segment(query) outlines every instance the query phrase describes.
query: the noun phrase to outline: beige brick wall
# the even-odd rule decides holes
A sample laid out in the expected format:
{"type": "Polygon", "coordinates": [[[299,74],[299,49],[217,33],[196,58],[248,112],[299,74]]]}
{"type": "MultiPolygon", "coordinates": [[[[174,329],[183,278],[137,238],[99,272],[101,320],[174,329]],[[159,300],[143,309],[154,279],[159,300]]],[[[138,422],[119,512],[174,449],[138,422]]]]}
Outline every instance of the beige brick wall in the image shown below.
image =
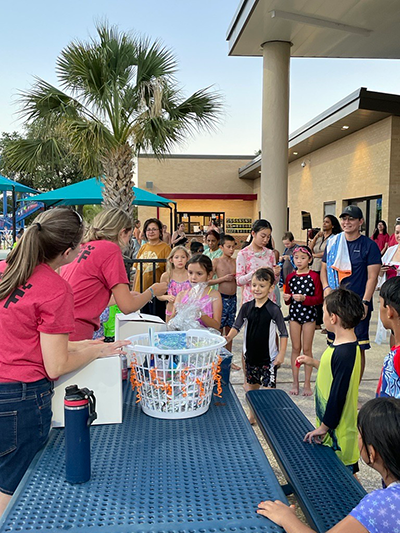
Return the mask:
{"type": "Polygon", "coordinates": [[[159,161],[155,158],[141,156],[138,160],[138,186],[144,189],[147,181],[153,181],[152,192],[156,194],[161,193],[220,193],[253,194],[253,186],[251,180],[239,180],[238,175],[238,169],[252,160],[250,156],[244,159],[234,158],[229,159],[207,158],[196,159],[196,155],[189,159],[172,157],[159,161]]]}
{"type": "MultiPolygon", "coordinates": [[[[166,193],[217,194],[253,194],[253,180],[239,180],[238,175],[238,169],[252,160],[253,156],[246,158],[220,158],[216,157],[204,158],[198,158],[194,156],[190,158],[168,157],[160,162],[156,158],[143,156],[138,158],[138,187],[146,190],[146,182],[153,182],[153,188],[149,191],[155,194],[166,193]]],[[[238,200],[227,201],[223,200],[181,200],[177,199],[177,210],[194,212],[209,211],[225,212],[226,217],[234,216],[239,217],[253,217],[255,202],[238,200]]],[[[139,219],[143,222],[148,218],[157,216],[157,208],[139,207],[138,212],[139,219]]],[[[160,209],[159,212],[161,221],[169,226],[169,209],[160,209]]]]}
{"type": "MultiPolygon", "coordinates": [[[[309,154],[289,164],[288,201],[290,212],[290,229],[298,239],[305,236],[305,232],[301,230],[301,210],[311,211],[313,226],[321,226],[323,217],[323,208],[324,202],[336,201],[336,215],[340,215],[344,200],[348,199],[382,195],[383,217],[387,221],[388,213],[388,203],[389,179],[400,181],[400,155],[391,151],[392,118],[389,117],[309,154]],[[390,158],[395,159],[397,167],[397,173],[390,172],[390,158]],[[305,168],[300,167],[303,160],[307,162],[305,168]]],[[[397,146],[399,146],[400,132],[400,125],[396,117],[397,146]]]]}

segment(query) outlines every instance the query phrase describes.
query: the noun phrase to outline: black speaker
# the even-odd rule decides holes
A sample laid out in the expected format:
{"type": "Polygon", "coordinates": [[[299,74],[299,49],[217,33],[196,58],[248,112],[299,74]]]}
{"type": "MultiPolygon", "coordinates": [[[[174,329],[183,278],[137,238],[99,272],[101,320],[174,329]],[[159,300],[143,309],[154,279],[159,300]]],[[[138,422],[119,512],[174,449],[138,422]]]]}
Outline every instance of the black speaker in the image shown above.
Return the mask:
{"type": "Polygon", "coordinates": [[[310,212],[305,211],[301,211],[302,221],[302,230],[305,230],[312,229],[312,223],[311,216],[310,212]]]}

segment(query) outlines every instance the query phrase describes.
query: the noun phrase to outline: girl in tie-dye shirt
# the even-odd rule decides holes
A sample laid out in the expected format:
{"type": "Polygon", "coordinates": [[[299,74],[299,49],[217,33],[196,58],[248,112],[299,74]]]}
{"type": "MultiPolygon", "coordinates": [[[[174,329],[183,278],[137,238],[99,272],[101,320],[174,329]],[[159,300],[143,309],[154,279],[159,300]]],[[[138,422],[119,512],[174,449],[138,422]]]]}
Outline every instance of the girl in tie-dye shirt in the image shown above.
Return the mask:
{"type": "MultiPolygon", "coordinates": [[[[237,285],[243,287],[242,300],[242,304],[254,299],[251,290],[251,279],[255,271],[261,268],[273,268],[275,275],[279,275],[280,267],[276,267],[275,255],[272,249],[266,248],[271,238],[272,226],[266,219],[261,219],[254,222],[251,233],[252,237],[252,242],[238,253],[236,267],[236,275],[237,285]]],[[[275,303],[275,295],[271,292],[271,298],[275,303]]]]}

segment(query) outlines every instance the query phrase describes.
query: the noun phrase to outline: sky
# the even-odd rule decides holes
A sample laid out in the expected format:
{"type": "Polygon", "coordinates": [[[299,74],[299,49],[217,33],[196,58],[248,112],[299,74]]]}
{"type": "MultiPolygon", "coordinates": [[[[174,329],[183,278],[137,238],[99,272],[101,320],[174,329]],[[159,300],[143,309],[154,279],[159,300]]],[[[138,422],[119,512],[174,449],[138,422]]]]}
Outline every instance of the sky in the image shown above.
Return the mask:
{"type": "MultiPolygon", "coordinates": [[[[200,132],[175,149],[175,153],[200,154],[253,155],[261,146],[262,58],[228,57],[227,30],[239,4],[239,0],[71,0],[65,2],[42,0],[16,0],[8,2],[1,1],[1,29],[0,59],[1,71],[0,96],[0,132],[22,131],[23,124],[18,117],[18,92],[28,90],[37,76],[57,86],[55,67],[59,52],[73,40],[86,41],[95,34],[95,23],[105,20],[123,30],[160,40],[175,53],[179,68],[176,77],[186,97],[197,90],[210,86],[222,95],[224,106],[223,116],[216,132],[200,132]]],[[[400,94],[400,60],[362,60],[310,59],[292,58],[291,63],[290,114],[290,132],[294,131],[320,113],[360,87],[366,87],[370,90],[400,94]]]]}

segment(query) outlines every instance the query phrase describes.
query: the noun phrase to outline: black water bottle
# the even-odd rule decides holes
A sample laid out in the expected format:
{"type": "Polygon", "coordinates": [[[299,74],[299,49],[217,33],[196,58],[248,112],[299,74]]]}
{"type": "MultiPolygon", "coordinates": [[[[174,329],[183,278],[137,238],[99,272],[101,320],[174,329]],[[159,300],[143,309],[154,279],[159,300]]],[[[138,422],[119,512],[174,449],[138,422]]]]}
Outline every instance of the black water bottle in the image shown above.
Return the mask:
{"type": "Polygon", "coordinates": [[[82,483],[87,482],[90,478],[91,473],[90,454],[90,426],[97,417],[95,410],[95,398],[93,392],[86,388],[79,389],[77,385],[73,385],[65,388],[64,406],[65,418],[65,440],[66,462],[66,480],[71,483],[82,483]]]}

